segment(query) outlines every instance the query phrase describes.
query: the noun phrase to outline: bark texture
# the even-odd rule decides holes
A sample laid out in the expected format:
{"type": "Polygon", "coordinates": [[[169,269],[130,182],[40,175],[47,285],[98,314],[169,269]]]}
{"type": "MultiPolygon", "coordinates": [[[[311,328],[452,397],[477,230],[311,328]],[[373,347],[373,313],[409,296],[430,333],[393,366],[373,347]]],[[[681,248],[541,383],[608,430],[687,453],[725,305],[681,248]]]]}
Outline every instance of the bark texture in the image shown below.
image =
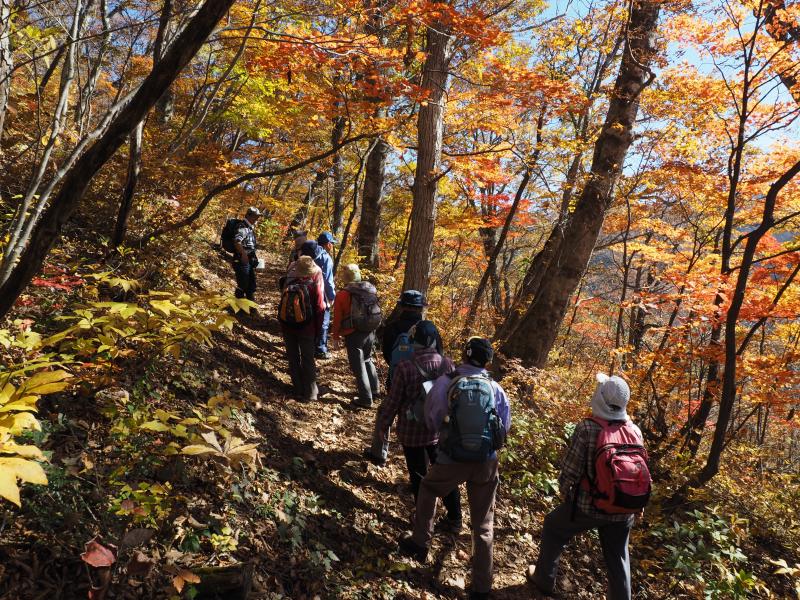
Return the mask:
{"type": "Polygon", "coordinates": [[[381,215],[383,199],[383,191],[385,179],[385,167],[390,147],[388,143],[379,138],[370,153],[367,159],[363,189],[361,215],[357,232],[359,248],[359,254],[362,258],[362,265],[374,270],[378,269],[380,264],[379,249],[379,238],[381,226],[381,215]]]}
{"type": "Polygon", "coordinates": [[[536,294],[519,323],[502,343],[501,350],[507,356],[518,356],[526,365],[543,367],[555,340],[570,298],[577,287],[590,258],[612,197],[613,186],[620,173],[633,138],[632,130],[638,110],[640,92],[653,80],[649,65],[655,53],[656,45],[655,35],[661,2],[653,1],[633,2],[623,56],[605,122],[595,145],[590,174],[574,209],[564,226],[560,246],[566,250],[558,253],[557,260],[551,259],[544,270],[536,294]]]}
{"type": "Polygon", "coordinates": [[[435,22],[426,32],[426,58],[423,70],[421,88],[427,94],[418,114],[418,143],[417,160],[413,190],[413,200],[407,258],[404,276],[403,289],[416,289],[424,293],[428,290],[430,278],[432,250],[436,217],[436,199],[442,147],[444,104],[453,49],[453,38],[447,25],[435,22]]]}
{"type": "Polygon", "coordinates": [[[234,0],[207,0],[179,35],[160,62],[144,80],[130,101],[115,117],[103,135],[98,138],[72,166],[63,179],[61,187],[41,216],[32,232],[27,245],[17,265],[0,288],[0,316],[6,314],[32,278],[40,269],[49,251],[60,237],[63,226],[74,212],[84,195],[93,177],[120,147],[131,132],[195,55],[232,4],[234,0]]]}

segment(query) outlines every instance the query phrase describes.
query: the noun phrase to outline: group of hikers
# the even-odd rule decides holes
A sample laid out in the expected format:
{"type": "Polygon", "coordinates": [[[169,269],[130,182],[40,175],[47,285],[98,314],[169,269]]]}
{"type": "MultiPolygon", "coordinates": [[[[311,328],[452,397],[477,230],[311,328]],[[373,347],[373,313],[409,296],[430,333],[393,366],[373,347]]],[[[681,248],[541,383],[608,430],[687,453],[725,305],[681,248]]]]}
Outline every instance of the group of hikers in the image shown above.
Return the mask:
{"type": "MultiPolygon", "coordinates": [[[[378,407],[371,441],[363,456],[380,467],[387,462],[391,429],[402,447],[415,504],[411,519],[412,533],[398,538],[399,553],[425,563],[434,533],[457,536],[463,527],[460,487],[465,484],[472,534],[472,575],[470,599],[490,598],[493,575],[494,510],[499,481],[497,453],[504,445],[512,423],[508,398],[500,384],[492,379],[487,369],[495,358],[491,341],[473,336],[464,342],[458,365],[444,354],[440,332],[433,322],[425,318],[427,302],[423,292],[405,289],[390,317],[384,321],[375,285],[363,280],[357,264],[346,264],[341,274],[342,289],[336,292],[331,254],[336,240],[328,231],[308,240],[307,231],[292,229],[294,244],[285,276],[280,279],[281,297],[278,310],[294,396],[303,402],[317,401],[316,360],[328,358],[328,328],[335,344],[342,338],[358,392],[351,402],[357,408],[368,408],[382,396],[373,354],[380,331],[382,356],[389,367],[385,385],[386,393],[378,407]],[[437,520],[437,501],[442,498],[446,514],[437,520]]],[[[537,562],[525,574],[535,597],[554,597],[560,556],[572,537],[587,530],[597,530],[608,575],[608,599],[630,600],[631,592],[628,541],[633,523],[649,499],[651,483],[641,432],[625,412],[630,398],[630,389],[622,377],[599,374],[590,405],[592,416],[578,423],[566,449],[559,477],[561,504],[545,517],[537,562]]],[[[231,236],[238,297],[252,298],[255,287],[255,237],[252,229],[260,213],[252,207],[231,236]]]]}

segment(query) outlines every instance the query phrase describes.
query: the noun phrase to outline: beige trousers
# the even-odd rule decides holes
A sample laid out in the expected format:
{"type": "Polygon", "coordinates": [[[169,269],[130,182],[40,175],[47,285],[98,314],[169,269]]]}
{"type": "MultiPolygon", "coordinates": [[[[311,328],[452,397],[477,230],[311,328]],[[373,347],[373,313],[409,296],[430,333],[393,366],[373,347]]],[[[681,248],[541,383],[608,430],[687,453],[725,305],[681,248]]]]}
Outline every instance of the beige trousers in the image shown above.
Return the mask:
{"type": "Polygon", "coordinates": [[[434,526],[437,499],[447,495],[462,483],[466,483],[466,487],[472,526],[473,549],[472,564],[472,591],[480,593],[490,592],[492,585],[493,547],[493,529],[495,498],[499,482],[498,463],[496,459],[479,463],[433,464],[420,484],[414,528],[412,540],[419,545],[429,547],[434,526]]]}

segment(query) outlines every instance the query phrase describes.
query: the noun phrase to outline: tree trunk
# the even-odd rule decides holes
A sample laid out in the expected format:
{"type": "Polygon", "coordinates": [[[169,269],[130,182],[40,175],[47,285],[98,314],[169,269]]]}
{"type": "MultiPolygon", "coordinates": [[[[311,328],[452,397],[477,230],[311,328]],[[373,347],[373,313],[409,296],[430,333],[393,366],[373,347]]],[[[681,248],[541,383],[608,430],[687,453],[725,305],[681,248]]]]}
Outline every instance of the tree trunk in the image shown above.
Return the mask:
{"type": "Polygon", "coordinates": [[[446,24],[435,22],[428,29],[426,35],[426,58],[423,70],[421,87],[426,97],[419,109],[418,120],[418,143],[417,160],[413,190],[413,200],[407,258],[402,289],[416,289],[426,294],[430,281],[431,262],[436,216],[436,194],[438,185],[442,144],[445,93],[447,88],[450,63],[453,51],[453,38],[446,24]]]}
{"type": "Polygon", "coordinates": [[[359,254],[362,258],[362,265],[376,271],[380,267],[379,246],[379,239],[381,224],[381,216],[386,160],[391,146],[380,137],[374,146],[367,159],[362,199],[362,208],[357,233],[359,248],[359,254]]]}
{"type": "Polygon", "coordinates": [[[0,0],[0,141],[2,141],[2,137],[5,119],[11,88],[11,80],[13,68],[13,53],[10,45],[11,25],[11,0],[0,0]]]}
{"type": "MultiPolygon", "coordinates": [[[[343,225],[345,184],[344,179],[344,157],[340,151],[333,156],[333,203],[331,219],[331,227],[334,237],[339,238],[341,235],[343,225]]],[[[334,120],[334,125],[331,140],[332,147],[340,146],[344,133],[346,122],[345,117],[337,116],[334,120]]]]}
{"type": "Polygon", "coordinates": [[[602,225],[606,211],[610,205],[613,185],[622,169],[627,151],[633,140],[632,130],[638,110],[640,92],[654,79],[649,67],[656,50],[655,35],[661,3],[654,0],[644,0],[633,4],[629,22],[628,37],[604,126],[596,142],[590,175],[579,198],[574,211],[569,217],[563,230],[561,248],[570,250],[558,252],[559,259],[550,261],[542,276],[541,283],[537,292],[520,323],[501,345],[503,354],[519,357],[526,365],[542,367],[554,343],[571,295],[575,290],[587,266],[602,225]]]}
{"type": "Polygon", "coordinates": [[[127,230],[128,219],[132,208],[135,191],[137,186],[141,169],[142,136],[144,125],[144,119],[135,128],[129,138],[129,158],[127,175],[119,210],[111,241],[112,248],[118,248],[124,241],[127,230]]]}
{"type": "Polygon", "coordinates": [[[462,337],[467,337],[469,334],[490,276],[496,272],[496,267],[498,256],[505,246],[505,242],[507,235],[516,213],[519,204],[529,181],[531,172],[527,169],[524,173],[498,239],[490,256],[487,267],[479,283],[466,318],[462,337]]]}
{"type": "MultiPolygon", "coordinates": [[[[126,180],[112,237],[112,248],[116,248],[123,244],[127,230],[128,220],[132,209],[136,189],[141,171],[142,153],[142,139],[145,120],[144,117],[131,134],[129,138],[129,159],[126,180]]],[[[157,65],[163,55],[166,43],[167,33],[171,17],[171,0],[164,0],[153,49],[153,66],[157,65]]]]}
{"type": "Polygon", "coordinates": [[[178,36],[161,61],[144,80],[130,101],[115,117],[104,134],[97,139],[73,165],[65,176],[60,189],[42,215],[31,235],[24,253],[11,274],[0,287],[0,317],[8,312],[31,279],[40,269],[51,248],[60,238],[62,227],[75,211],[94,176],[119,148],[132,131],[194,56],[232,4],[234,0],[207,0],[178,36]]]}
{"type": "Polygon", "coordinates": [[[709,481],[718,473],[722,452],[726,444],[726,435],[733,411],[736,398],[737,346],[736,330],[741,309],[744,302],[749,276],[758,244],[775,224],[774,211],[778,194],[790,181],[800,173],[800,160],[789,169],[771,185],[765,199],[761,222],[757,228],[746,234],[746,243],[736,278],[736,282],[725,319],[725,333],[724,346],[725,350],[724,369],[718,415],[711,446],[706,464],[694,483],[702,485],[709,481]]]}

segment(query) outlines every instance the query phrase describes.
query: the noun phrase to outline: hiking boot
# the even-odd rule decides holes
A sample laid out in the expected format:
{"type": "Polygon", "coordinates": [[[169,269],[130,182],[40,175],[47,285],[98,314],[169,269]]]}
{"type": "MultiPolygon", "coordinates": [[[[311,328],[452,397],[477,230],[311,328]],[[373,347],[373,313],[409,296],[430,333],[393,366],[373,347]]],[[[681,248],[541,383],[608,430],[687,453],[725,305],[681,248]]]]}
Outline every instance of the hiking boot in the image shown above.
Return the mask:
{"type": "Polygon", "coordinates": [[[526,571],[526,579],[533,594],[533,597],[538,600],[543,599],[556,598],[560,598],[559,594],[553,590],[549,591],[542,587],[535,579],[535,566],[531,565],[526,571]]]}
{"type": "Polygon", "coordinates": [[[411,536],[402,536],[398,542],[398,550],[403,555],[414,559],[422,563],[426,562],[428,551],[427,547],[421,546],[414,542],[411,536]]]}
{"type": "Polygon", "coordinates": [[[372,408],[372,403],[364,403],[357,399],[353,399],[352,401],[351,399],[351,404],[355,407],[367,409],[372,408]]]}
{"type": "Polygon", "coordinates": [[[377,466],[382,467],[386,465],[386,459],[377,456],[373,454],[371,448],[366,448],[363,453],[363,456],[373,464],[377,466]]]}
{"type": "Polygon", "coordinates": [[[448,534],[456,535],[460,534],[463,526],[463,523],[461,519],[452,519],[446,516],[443,516],[437,520],[434,529],[435,531],[448,534]]]}

